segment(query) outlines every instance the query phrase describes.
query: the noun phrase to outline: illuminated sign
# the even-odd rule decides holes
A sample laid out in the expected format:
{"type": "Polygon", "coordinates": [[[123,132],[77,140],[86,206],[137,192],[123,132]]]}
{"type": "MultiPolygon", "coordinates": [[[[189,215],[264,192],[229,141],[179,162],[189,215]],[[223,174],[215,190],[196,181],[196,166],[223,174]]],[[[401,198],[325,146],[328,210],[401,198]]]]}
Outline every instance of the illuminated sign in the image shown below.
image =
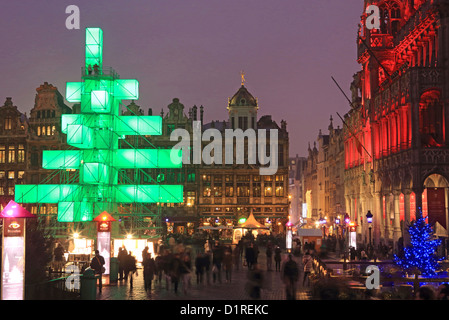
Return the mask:
{"type": "Polygon", "coordinates": [[[110,232],[111,230],[111,222],[106,221],[104,222],[98,222],[97,225],[97,231],[100,232],[110,232]]]}
{"type": "Polygon", "coordinates": [[[7,237],[23,237],[23,233],[24,229],[23,230],[24,219],[22,218],[17,219],[15,218],[4,218],[4,236],[7,237]]]}
{"type": "Polygon", "coordinates": [[[286,248],[288,249],[292,249],[292,230],[290,229],[287,230],[286,243],[286,248]]]}

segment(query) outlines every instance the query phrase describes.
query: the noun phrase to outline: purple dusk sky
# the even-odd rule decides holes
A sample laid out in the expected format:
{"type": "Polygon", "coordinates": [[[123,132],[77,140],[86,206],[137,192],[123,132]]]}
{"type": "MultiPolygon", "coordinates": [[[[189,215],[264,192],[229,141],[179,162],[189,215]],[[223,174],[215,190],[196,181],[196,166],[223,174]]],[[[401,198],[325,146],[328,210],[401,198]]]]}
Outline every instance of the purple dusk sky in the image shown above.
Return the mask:
{"type": "Polygon", "coordinates": [[[12,97],[19,110],[28,114],[33,106],[37,87],[46,81],[58,87],[61,94],[65,95],[65,82],[80,80],[84,56],[84,35],[86,27],[101,27],[104,32],[104,65],[113,67],[123,79],[130,78],[138,79],[140,84],[140,99],[136,102],[147,113],[148,108],[153,108],[153,114],[159,114],[162,108],[167,112],[167,105],[176,97],[184,104],[186,113],[192,105],[205,106],[205,122],[227,119],[227,100],[240,88],[240,70],[245,71],[246,87],[259,101],[259,117],[270,113],[279,125],[282,119],[287,121],[290,140],[290,155],[307,156],[307,144],[316,140],[320,128],[326,134],[330,116],[334,117],[334,126],[343,126],[336,113],[343,115],[350,110],[349,104],[332,81],[332,75],[350,97],[349,87],[353,74],[360,69],[356,61],[356,34],[363,7],[363,0],[115,0],[54,0],[38,1],[3,1],[0,12],[1,56],[0,103],[4,102],[6,97],[12,97]],[[65,10],[68,5],[77,5],[80,10],[80,30],[68,30],[65,26],[66,15],[65,10]]]}

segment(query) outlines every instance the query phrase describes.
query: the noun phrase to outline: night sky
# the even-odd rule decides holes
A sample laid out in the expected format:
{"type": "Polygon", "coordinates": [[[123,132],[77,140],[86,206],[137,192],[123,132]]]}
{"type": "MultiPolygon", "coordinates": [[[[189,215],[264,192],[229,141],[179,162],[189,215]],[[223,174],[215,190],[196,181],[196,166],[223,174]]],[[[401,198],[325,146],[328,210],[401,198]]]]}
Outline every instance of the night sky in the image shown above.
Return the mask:
{"type": "Polygon", "coordinates": [[[290,155],[307,156],[307,143],[316,140],[320,127],[326,134],[330,116],[334,117],[334,126],[342,126],[336,112],[343,116],[350,108],[347,101],[332,81],[332,75],[350,97],[349,86],[353,76],[359,69],[356,59],[356,39],[358,24],[363,8],[363,0],[115,0],[65,1],[59,0],[43,1],[22,0],[2,2],[0,13],[1,46],[0,105],[10,96],[19,110],[28,114],[33,106],[37,87],[46,81],[58,87],[61,94],[65,95],[65,82],[80,81],[84,55],[85,27],[101,27],[104,33],[104,54],[103,65],[113,67],[123,79],[129,78],[138,79],[140,84],[140,98],[136,103],[147,113],[148,108],[153,108],[153,114],[166,113],[173,98],[179,98],[186,110],[194,105],[205,107],[205,122],[227,119],[226,101],[240,88],[240,70],[245,71],[246,87],[259,101],[259,117],[269,113],[280,126],[281,120],[286,119],[290,136],[290,155]],[[69,15],[64,12],[68,5],[77,5],[80,9],[80,30],[68,30],[64,24],[69,15]]]}

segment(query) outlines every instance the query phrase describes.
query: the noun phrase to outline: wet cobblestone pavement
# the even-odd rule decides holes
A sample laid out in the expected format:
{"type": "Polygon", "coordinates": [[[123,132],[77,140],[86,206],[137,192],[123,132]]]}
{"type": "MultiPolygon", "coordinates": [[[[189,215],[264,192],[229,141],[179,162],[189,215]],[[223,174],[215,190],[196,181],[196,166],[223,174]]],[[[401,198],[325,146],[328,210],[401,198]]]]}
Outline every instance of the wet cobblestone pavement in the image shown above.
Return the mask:
{"type": "MultiPolygon", "coordinates": [[[[152,289],[146,293],[144,288],[143,277],[143,270],[139,268],[137,277],[134,277],[133,288],[130,288],[129,281],[119,281],[115,284],[104,285],[102,292],[97,294],[97,300],[252,300],[245,288],[248,281],[247,276],[248,272],[247,267],[240,266],[239,270],[233,270],[231,282],[225,281],[225,274],[222,270],[222,282],[213,283],[211,274],[209,283],[197,284],[197,280],[196,275],[192,271],[190,285],[185,293],[180,282],[177,293],[174,292],[173,286],[170,282],[167,290],[166,281],[163,277],[161,282],[157,281],[152,281],[152,289]]],[[[259,264],[264,276],[264,283],[261,295],[261,300],[286,300],[285,287],[280,277],[280,272],[266,270],[266,263],[265,256],[262,252],[259,257],[259,264]]],[[[302,265],[299,258],[294,257],[298,264],[300,273],[297,294],[297,300],[309,300],[308,289],[302,286],[301,282],[303,278],[302,265]]],[[[282,259],[287,259],[285,254],[282,259]]]]}

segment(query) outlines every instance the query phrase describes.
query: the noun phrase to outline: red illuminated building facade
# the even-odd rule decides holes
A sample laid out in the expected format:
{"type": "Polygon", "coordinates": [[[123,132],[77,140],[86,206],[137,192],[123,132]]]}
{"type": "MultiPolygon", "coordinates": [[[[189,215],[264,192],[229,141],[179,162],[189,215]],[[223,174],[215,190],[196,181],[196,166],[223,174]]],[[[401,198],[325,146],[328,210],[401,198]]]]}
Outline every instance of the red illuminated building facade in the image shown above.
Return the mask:
{"type": "Polygon", "coordinates": [[[449,127],[449,20],[449,2],[444,0],[394,0],[374,1],[364,0],[364,6],[377,5],[380,10],[381,22],[380,29],[368,29],[366,22],[367,14],[362,15],[357,39],[358,59],[362,69],[355,76],[351,85],[352,97],[352,108],[345,116],[344,140],[345,148],[345,206],[351,217],[357,224],[358,242],[367,242],[368,228],[372,227],[374,241],[395,246],[403,238],[407,244],[407,225],[421,209],[440,237],[447,237],[447,216],[449,177],[449,138],[447,134],[449,127]],[[372,225],[368,225],[366,215],[369,209],[374,216],[372,225]]]}

